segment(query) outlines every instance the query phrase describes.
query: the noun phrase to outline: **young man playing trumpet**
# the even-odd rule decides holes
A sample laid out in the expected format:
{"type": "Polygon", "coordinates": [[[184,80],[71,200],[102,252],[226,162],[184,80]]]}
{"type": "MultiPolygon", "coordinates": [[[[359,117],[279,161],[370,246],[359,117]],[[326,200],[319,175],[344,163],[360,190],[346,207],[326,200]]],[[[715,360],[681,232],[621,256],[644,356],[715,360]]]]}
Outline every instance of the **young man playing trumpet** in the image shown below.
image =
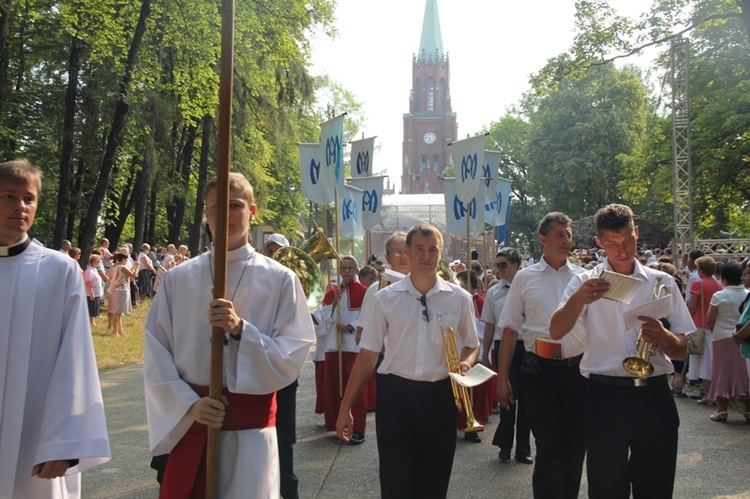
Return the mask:
{"type": "Polygon", "coordinates": [[[597,244],[607,251],[607,260],[594,269],[574,276],[564,292],[560,308],[551,316],[550,335],[558,340],[571,332],[585,335],[586,350],[580,364],[581,374],[589,379],[586,409],[587,441],[587,475],[590,498],[628,498],[632,490],[633,497],[672,498],[676,462],[679,419],[666,376],[673,370],[670,358],[683,359],[687,353],[685,334],[695,329],[691,317],[675,283],[667,274],[641,265],[635,258],[639,229],[634,223],[632,209],[623,205],[613,204],[600,209],[596,214],[597,244]],[[669,292],[673,311],[664,320],[643,316],[638,317],[641,325],[627,329],[622,318],[624,313],[649,301],[663,284],[669,292]],[[643,280],[643,285],[629,304],[603,298],[611,285],[600,276],[605,270],[643,280]],[[623,360],[635,356],[639,332],[643,340],[656,346],[656,353],[649,359],[654,371],[646,377],[633,376],[623,365],[623,360]]]}
{"type": "Polygon", "coordinates": [[[360,342],[361,349],[354,366],[341,406],[336,427],[339,437],[348,442],[353,433],[352,406],[375,366],[380,352],[385,346],[385,355],[379,370],[376,422],[380,469],[381,496],[385,498],[446,498],[456,444],[456,424],[457,411],[447,367],[442,332],[453,328],[457,342],[464,346],[460,352],[460,372],[464,373],[475,363],[478,352],[478,342],[471,296],[464,290],[439,278],[436,272],[442,249],[442,234],[429,224],[417,224],[406,235],[406,251],[411,264],[411,272],[406,278],[379,291],[375,296],[360,342]]]}

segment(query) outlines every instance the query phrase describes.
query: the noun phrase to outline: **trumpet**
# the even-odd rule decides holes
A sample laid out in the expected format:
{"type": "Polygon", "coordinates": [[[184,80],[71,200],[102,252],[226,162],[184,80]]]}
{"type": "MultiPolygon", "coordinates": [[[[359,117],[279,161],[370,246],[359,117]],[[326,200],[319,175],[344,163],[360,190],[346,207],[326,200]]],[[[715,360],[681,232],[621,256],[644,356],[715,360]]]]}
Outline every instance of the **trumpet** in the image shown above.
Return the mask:
{"type": "MultiPolygon", "coordinates": [[[[451,378],[451,382],[455,403],[459,411],[465,412],[466,418],[466,426],[460,431],[467,432],[480,432],[484,430],[484,426],[477,421],[474,415],[468,389],[461,385],[451,378]]],[[[438,318],[448,369],[450,373],[454,373],[461,374],[460,358],[453,327],[444,328],[442,321],[442,315],[438,314],[438,318]]]]}
{"type": "MultiPolygon", "coordinates": [[[[648,342],[642,339],[642,331],[641,329],[636,342],[636,355],[627,358],[623,360],[622,364],[626,371],[631,374],[640,378],[647,378],[653,373],[654,368],[649,359],[656,353],[657,345],[648,342]]],[[[669,288],[665,285],[661,284],[662,276],[658,276],[657,281],[652,292],[651,301],[658,299],[670,294],[669,288]]]]}

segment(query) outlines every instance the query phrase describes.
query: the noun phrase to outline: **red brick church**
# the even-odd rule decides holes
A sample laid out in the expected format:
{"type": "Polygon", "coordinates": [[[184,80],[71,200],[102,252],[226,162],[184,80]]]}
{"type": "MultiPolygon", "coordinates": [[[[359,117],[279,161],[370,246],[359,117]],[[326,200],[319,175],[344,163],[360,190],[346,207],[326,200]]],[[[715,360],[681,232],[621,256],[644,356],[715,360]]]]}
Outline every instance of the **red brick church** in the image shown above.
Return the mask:
{"type": "Polygon", "coordinates": [[[409,99],[409,112],[404,114],[403,143],[403,159],[401,185],[401,194],[444,193],[441,178],[445,167],[449,164],[449,149],[447,144],[457,139],[456,113],[452,112],[450,92],[450,64],[448,55],[443,48],[438,9],[437,0],[427,0],[425,10],[419,52],[413,56],[412,69],[412,87],[409,99]]]}

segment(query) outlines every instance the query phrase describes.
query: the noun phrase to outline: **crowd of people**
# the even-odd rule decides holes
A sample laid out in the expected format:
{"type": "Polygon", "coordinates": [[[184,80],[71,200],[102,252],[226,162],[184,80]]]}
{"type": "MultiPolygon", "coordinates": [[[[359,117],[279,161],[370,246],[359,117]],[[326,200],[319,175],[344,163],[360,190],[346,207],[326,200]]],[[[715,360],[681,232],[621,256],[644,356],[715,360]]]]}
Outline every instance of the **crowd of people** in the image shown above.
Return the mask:
{"type": "MultiPolygon", "coordinates": [[[[268,236],[257,251],[250,243],[249,227],[257,212],[253,189],[242,174],[230,174],[226,297],[214,297],[214,250],[189,259],[185,247],[154,250],[146,243],[134,259],[133,248],[123,245],[112,254],[105,238],[80,269],[81,252],[65,241],[59,253],[29,239],[41,185],[41,172],[24,160],[0,163],[0,275],[10,290],[0,302],[6,361],[1,375],[23,381],[10,389],[0,383],[0,497],[78,497],[81,471],[110,459],[106,428],[90,330],[106,296],[112,334],[123,335],[122,318],[140,298],[153,298],[145,325],[144,376],[150,447],[162,497],[190,497],[206,488],[206,446],[212,429],[220,430],[219,497],[299,497],[294,465],[297,379],[310,350],[315,344],[316,409],[328,429],[353,446],[366,442],[367,413],[374,410],[382,497],[441,497],[447,496],[458,435],[480,445],[485,421],[496,413],[500,421],[491,442],[498,447],[498,461],[533,465],[532,486],[534,497],[578,497],[585,456],[590,498],[673,496],[679,420],[674,399],[686,397],[686,379],[701,382],[698,403],[717,407],[709,419],[727,422],[730,402],[745,403],[744,419],[750,422],[750,308],[748,259],[718,263],[696,249],[675,263],[667,250],[638,246],[639,230],[630,207],[612,203],[595,214],[598,249],[573,250],[571,220],[561,212],[550,212],[539,222],[538,239],[543,252],[537,259],[508,246],[498,249],[491,266],[442,260],[443,234],[424,222],[386,239],[383,261],[374,256],[362,265],[353,255],[344,255],[319,307],[309,311],[302,284],[293,270],[272,259],[276,251],[290,243],[281,233],[268,236]],[[497,375],[465,393],[449,376],[464,374],[480,363],[497,375]],[[625,313],[652,301],[665,290],[663,316],[639,315],[636,322],[625,321],[625,313]],[[217,373],[224,388],[220,399],[209,395],[215,345],[224,353],[217,373]],[[626,299],[612,292],[613,275],[628,276],[639,282],[626,299]],[[703,348],[688,352],[689,337],[701,331],[703,348]],[[649,367],[635,375],[624,360],[635,358],[649,367]],[[642,341],[652,349],[636,348],[642,341]]],[[[212,231],[217,227],[217,183],[215,178],[205,188],[207,222],[212,231]]]]}

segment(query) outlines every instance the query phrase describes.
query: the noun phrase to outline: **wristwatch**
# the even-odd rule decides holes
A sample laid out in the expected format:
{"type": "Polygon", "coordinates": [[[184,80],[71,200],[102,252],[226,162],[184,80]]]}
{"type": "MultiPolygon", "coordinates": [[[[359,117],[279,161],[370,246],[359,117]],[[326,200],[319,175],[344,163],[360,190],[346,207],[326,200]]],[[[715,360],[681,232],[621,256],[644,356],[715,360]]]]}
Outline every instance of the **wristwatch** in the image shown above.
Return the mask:
{"type": "Polygon", "coordinates": [[[351,335],[352,334],[355,332],[355,328],[350,324],[347,325],[347,329],[351,335]]]}

